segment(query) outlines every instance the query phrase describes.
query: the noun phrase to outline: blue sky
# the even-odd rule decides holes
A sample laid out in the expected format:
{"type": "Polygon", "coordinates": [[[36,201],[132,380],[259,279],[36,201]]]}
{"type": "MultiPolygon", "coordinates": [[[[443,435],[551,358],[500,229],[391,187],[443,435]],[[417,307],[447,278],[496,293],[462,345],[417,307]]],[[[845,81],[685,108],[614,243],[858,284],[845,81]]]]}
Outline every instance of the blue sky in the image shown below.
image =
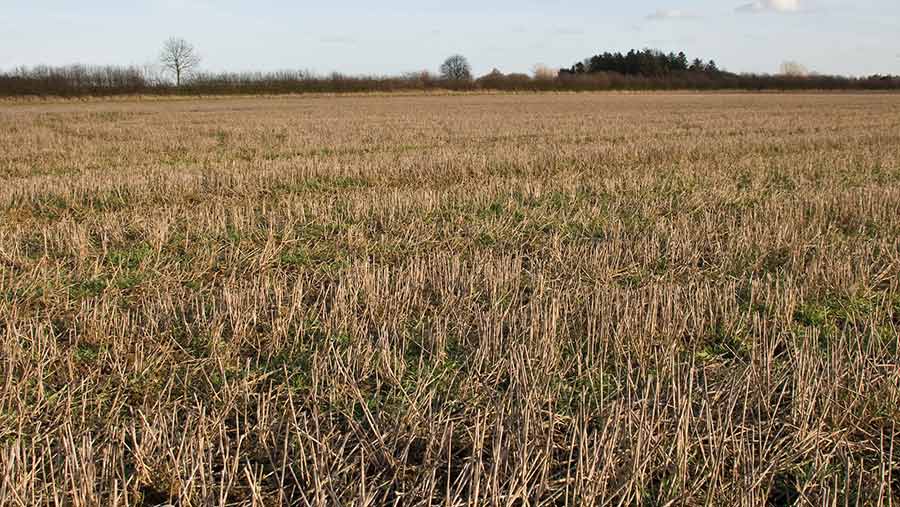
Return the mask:
{"type": "Polygon", "coordinates": [[[571,64],[598,51],[651,47],[665,50],[684,50],[690,55],[714,60],[732,72],[775,72],[783,60],[794,60],[817,72],[862,75],[874,73],[900,73],[900,0],[633,0],[626,2],[571,0],[407,0],[316,2],[277,0],[78,0],[0,0],[0,69],[21,65],[78,63],[146,64],[154,61],[164,38],[181,35],[201,51],[205,70],[251,70],[306,69],[320,73],[389,74],[426,69],[436,70],[443,58],[454,53],[466,54],[478,75],[496,67],[505,72],[527,72],[538,62],[554,67],[571,64]]]}

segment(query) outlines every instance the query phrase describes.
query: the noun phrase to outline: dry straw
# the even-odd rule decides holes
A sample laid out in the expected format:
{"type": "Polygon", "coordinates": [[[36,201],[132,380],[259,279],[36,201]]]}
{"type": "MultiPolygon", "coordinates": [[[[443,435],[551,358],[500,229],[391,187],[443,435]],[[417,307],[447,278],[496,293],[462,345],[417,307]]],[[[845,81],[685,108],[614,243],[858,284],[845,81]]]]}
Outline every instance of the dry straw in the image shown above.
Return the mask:
{"type": "Polygon", "coordinates": [[[900,500],[900,360],[900,100],[895,96],[589,95],[352,97],[330,100],[293,98],[22,104],[0,110],[0,506],[281,505],[897,505],[900,500]]]}

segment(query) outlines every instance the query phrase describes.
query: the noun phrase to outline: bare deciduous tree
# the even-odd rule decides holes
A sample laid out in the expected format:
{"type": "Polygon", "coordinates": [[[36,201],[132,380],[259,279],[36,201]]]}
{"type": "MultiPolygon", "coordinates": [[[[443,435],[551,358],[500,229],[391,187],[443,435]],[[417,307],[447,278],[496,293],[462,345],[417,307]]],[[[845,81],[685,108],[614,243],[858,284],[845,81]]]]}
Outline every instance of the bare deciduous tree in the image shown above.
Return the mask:
{"type": "Polygon", "coordinates": [[[160,54],[160,62],[165,69],[175,74],[176,82],[176,86],[180,86],[181,82],[182,76],[190,72],[199,66],[201,59],[194,46],[182,38],[173,37],[164,42],[163,48],[160,54]]]}
{"type": "Polygon", "coordinates": [[[445,79],[455,81],[470,81],[472,78],[472,74],[471,67],[467,59],[461,55],[455,55],[446,59],[440,68],[441,76],[445,79]]]}
{"type": "Polygon", "coordinates": [[[809,75],[808,69],[803,65],[795,61],[786,61],[781,64],[780,69],[780,74],[785,76],[798,77],[805,77],[809,75]]]}
{"type": "Polygon", "coordinates": [[[540,80],[546,81],[553,80],[558,74],[559,70],[551,68],[541,63],[537,63],[539,64],[534,65],[532,69],[533,75],[535,79],[540,80]]]}

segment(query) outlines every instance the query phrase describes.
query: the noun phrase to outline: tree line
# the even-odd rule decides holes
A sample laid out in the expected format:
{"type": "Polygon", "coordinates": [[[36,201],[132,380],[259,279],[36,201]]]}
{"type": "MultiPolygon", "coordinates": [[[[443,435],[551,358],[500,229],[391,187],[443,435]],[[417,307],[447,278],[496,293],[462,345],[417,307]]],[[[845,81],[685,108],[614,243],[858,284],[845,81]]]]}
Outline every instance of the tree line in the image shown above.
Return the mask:
{"type": "Polygon", "coordinates": [[[717,74],[721,72],[714,60],[704,61],[700,59],[689,60],[684,52],[666,54],[658,50],[648,49],[639,51],[633,49],[624,54],[620,52],[613,53],[607,52],[596,55],[577,63],[570,68],[561,70],[562,74],[572,75],[608,72],[631,76],[637,75],[641,76],[658,77],[687,72],[698,73],[717,74]]]}
{"type": "Polygon", "coordinates": [[[0,73],[0,96],[102,96],[128,94],[169,95],[258,94],[381,92],[414,90],[580,91],[635,90],[900,90],[900,76],[878,75],[861,78],[804,74],[794,71],[774,75],[736,74],[721,70],[715,61],[689,60],[684,52],[668,53],[650,49],[598,54],[556,72],[542,66],[535,69],[533,75],[519,73],[505,74],[497,70],[475,79],[468,61],[463,55],[452,55],[442,63],[439,74],[423,71],[394,76],[349,76],[337,73],[322,76],[300,70],[270,72],[210,73],[199,71],[201,57],[195,48],[184,39],[172,38],[165,42],[159,58],[159,66],[130,67],[77,65],[24,67],[0,73]]]}

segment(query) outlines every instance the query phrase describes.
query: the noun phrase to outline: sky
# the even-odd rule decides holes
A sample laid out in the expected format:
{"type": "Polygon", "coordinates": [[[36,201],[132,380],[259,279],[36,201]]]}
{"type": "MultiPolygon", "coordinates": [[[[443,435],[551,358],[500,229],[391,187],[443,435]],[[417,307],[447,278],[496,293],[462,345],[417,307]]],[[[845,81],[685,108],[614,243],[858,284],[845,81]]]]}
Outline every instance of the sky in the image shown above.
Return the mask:
{"type": "Polygon", "coordinates": [[[477,76],[496,68],[504,72],[529,72],[537,63],[553,67],[568,66],[598,52],[648,48],[685,52],[692,58],[712,59],[728,71],[776,73],[783,61],[797,61],[814,72],[845,75],[900,74],[900,0],[633,0],[627,1],[575,0],[408,0],[310,2],[302,0],[0,0],[0,70],[22,65],[83,63],[88,64],[144,65],[155,62],[164,39],[183,36],[201,52],[204,71],[232,71],[300,69],[321,73],[386,75],[423,70],[435,71],[446,56],[458,53],[467,56],[477,76]]]}

